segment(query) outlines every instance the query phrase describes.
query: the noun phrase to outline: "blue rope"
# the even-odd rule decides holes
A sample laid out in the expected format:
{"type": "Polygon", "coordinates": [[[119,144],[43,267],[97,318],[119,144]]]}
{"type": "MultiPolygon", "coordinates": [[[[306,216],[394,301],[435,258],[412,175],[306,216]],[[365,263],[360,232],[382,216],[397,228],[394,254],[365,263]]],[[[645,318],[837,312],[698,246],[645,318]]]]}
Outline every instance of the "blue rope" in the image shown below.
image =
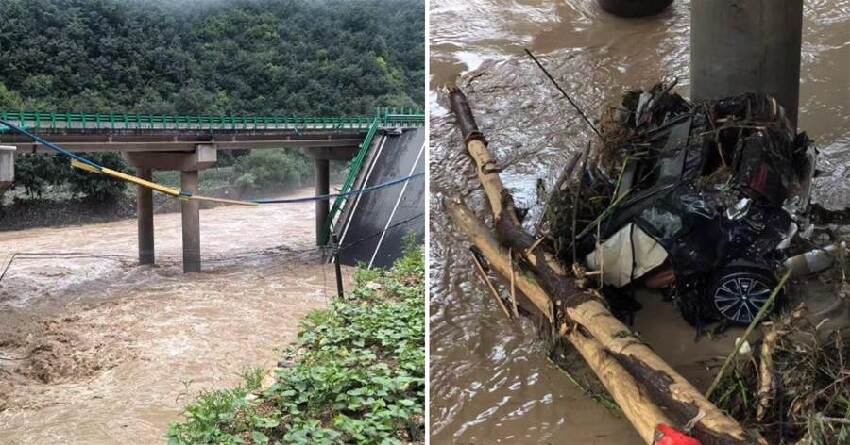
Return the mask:
{"type": "Polygon", "coordinates": [[[397,185],[420,176],[424,176],[424,173],[417,173],[412,175],[397,179],[381,184],[343,193],[323,195],[303,198],[284,199],[272,200],[253,200],[249,202],[260,204],[279,204],[298,203],[329,200],[338,197],[345,197],[353,195],[371,192],[397,185]]]}
{"type": "Polygon", "coordinates": [[[76,160],[98,169],[103,169],[104,167],[88,159],[70,152],[57,145],[43,139],[36,135],[35,135],[24,129],[7,121],[0,119],[0,124],[5,125],[17,132],[65,156],[76,160]]]}

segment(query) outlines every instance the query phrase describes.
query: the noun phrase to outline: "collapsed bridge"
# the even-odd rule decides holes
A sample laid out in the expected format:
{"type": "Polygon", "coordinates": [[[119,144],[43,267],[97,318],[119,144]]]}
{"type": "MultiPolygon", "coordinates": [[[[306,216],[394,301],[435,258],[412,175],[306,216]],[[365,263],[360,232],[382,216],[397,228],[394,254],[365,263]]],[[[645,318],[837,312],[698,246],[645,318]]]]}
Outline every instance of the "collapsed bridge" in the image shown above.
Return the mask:
{"type": "MultiPolygon", "coordinates": [[[[139,253],[140,264],[154,264],[153,189],[164,191],[151,182],[153,170],[180,171],[179,198],[188,198],[198,195],[198,173],[215,165],[218,150],[290,148],[298,149],[314,161],[316,184],[316,238],[319,245],[328,244],[334,215],[330,215],[330,199],[336,198],[334,214],[345,204],[347,196],[358,193],[353,187],[363,161],[373,144],[389,132],[400,132],[425,126],[423,110],[411,109],[379,108],[374,116],[334,117],[234,116],[163,116],[159,115],[16,112],[0,112],[0,119],[24,131],[0,124],[0,145],[8,147],[0,153],[0,183],[10,184],[13,178],[11,157],[16,153],[53,153],[61,146],[62,153],[75,157],[77,153],[120,152],[131,167],[136,170],[136,177],[125,175],[131,182],[139,184],[137,198],[139,253]],[[352,161],[348,178],[339,194],[330,195],[330,160],[352,161]]],[[[181,199],[183,258],[183,272],[201,271],[200,246],[199,201],[192,199],[181,199]]]]}

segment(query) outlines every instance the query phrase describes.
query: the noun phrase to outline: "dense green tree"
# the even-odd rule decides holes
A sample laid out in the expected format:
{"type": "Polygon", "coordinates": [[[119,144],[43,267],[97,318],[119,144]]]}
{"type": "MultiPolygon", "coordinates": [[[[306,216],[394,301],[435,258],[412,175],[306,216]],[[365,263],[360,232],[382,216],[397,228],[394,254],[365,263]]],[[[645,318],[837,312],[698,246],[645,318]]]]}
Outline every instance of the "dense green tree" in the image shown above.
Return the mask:
{"type": "Polygon", "coordinates": [[[34,0],[0,0],[0,83],[0,107],[7,109],[18,107],[54,111],[235,114],[330,115],[368,114],[377,106],[421,106],[424,102],[424,0],[246,0],[218,1],[34,0]]]}
{"type": "MultiPolygon", "coordinates": [[[[0,111],[121,112],[154,114],[351,115],[371,114],[376,106],[422,106],[424,102],[424,0],[0,0],[0,111]]],[[[123,189],[108,187],[109,180],[70,170],[65,164],[32,156],[18,158],[18,181],[33,196],[40,195],[47,185],[70,184],[72,190],[90,197],[106,199],[123,189]]],[[[254,182],[261,183],[270,173],[257,174],[244,170],[239,183],[250,188],[254,182]]],[[[256,156],[245,160],[245,165],[289,158],[256,156]]],[[[122,169],[120,157],[105,157],[112,167],[122,169]]]]}

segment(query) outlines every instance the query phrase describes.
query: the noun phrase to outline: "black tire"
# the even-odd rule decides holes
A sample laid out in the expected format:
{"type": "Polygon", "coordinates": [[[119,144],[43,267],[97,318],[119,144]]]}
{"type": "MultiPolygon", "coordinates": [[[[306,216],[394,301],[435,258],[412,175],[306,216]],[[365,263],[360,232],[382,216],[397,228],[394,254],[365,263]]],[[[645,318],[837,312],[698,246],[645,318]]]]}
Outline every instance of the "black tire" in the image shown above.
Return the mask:
{"type": "Polygon", "coordinates": [[[599,5],[607,12],[618,16],[628,18],[645,17],[657,14],[661,12],[672,4],[672,0],[598,0],[599,5]]]}
{"type": "MultiPolygon", "coordinates": [[[[738,267],[726,267],[715,274],[705,298],[717,317],[733,323],[746,325],[752,322],[758,312],[767,302],[774,289],[778,284],[776,277],[768,270],[738,267]]],[[[775,303],[772,311],[779,305],[775,303]]]]}

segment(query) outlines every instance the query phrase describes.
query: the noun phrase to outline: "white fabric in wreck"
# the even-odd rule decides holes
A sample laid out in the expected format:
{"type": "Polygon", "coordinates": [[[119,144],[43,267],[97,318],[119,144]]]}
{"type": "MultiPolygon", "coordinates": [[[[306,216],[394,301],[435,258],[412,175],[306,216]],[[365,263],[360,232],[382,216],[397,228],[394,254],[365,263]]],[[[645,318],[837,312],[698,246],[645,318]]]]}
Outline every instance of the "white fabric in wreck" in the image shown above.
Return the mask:
{"type": "Polygon", "coordinates": [[[647,234],[639,227],[633,224],[627,224],[614,235],[598,246],[596,250],[587,256],[588,268],[593,271],[602,271],[603,280],[605,284],[617,287],[623,287],[664,263],[667,258],[668,254],[661,244],[647,234]]]}

